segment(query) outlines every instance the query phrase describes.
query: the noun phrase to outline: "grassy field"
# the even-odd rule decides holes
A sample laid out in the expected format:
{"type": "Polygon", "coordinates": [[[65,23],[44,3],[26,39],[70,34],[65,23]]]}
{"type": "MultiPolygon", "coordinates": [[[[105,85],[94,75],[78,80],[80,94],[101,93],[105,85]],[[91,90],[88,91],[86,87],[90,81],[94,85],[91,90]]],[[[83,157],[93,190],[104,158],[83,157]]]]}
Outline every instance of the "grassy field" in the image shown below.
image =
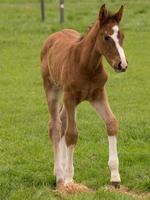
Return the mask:
{"type": "MultiPolygon", "coordinates": [[[[65,2],[65,24],[59,25],[58,1],[54,0],[47,0],[47,17],[45,22],[41,24],[40,17],[40,6],[39,1],[33,0],[29,1],[25,0],[1,0],[0,3],[0,200],[57,200],[61,199],[78,200],[131,200],[139,198],[115,192],[104,191],[104,186],[108,185],[110,174],[107,166],[108,152],[107,135],[104,125],[87,102],[83,103],[79,106],[77,111],[79,135],[79,140],[76,148],[75,157],[75,181],[84,183],[96,191],[91,194],[78,194],[62,198],[54,191],[54,187],[52,150],[47,133],[48,114],[45,96],[42,86],[40,74],[40,62],[39,55],[41,46],[45,38],[51,33],[62,28],[67,27],[76,29],[83,34],[87,26],[91,24],[96,18],[99,8],[99,0],[87,1],[69,0],[65,2]]],[[[132,190],[145,193],[150,192],[150,0],[128,0],[124,1],[118,0],[111,1],[107,0],[100,3],[106,2],[108,7],[112,10],[117,10],[121,4],[125,4],[125,15],[121,25],[125,33],[125,48],[129,63],[129,68],[126,73],[121,74],[117,74],[106,64],[109,77],[107,88],[111,106],[120,123],[120,127],[118,140],[118,144],[120,163],[120,170],[122,178],[122,184],[132,190]]],[[[150,197],[144,197],[142,199],[150,199],[150,197]]]]}

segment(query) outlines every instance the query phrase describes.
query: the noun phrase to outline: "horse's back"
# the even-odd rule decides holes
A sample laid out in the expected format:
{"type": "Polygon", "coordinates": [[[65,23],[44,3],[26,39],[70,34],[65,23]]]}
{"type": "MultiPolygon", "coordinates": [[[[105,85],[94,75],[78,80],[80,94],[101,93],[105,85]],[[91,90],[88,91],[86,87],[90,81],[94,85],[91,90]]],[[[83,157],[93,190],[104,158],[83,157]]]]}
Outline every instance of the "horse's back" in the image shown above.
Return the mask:
{"type": "Polygon", "coordinates": [[[80,38],[80,36],[79,32],[76,31],[72,29],[64,29],[64,30],[57,32],[54,33],[49,36],[44,43],[43,47],[42,48],[41,53],[42,55],[46,53],[48,49],[52,47],[54,44],[55,46],[55,43],[59,41],[61,43],[69,43],[73,42],[78,39],[80,38]]]}
{"type": "Polygon", "coordinates": [[[49,36],[44,43],[42,48],[41,51],[41,61],[44,55],[45,56],[51,47],[53,47],[56,43],[60,43],[60,45],[67,44],[68,47],[72,42],[73,42],[79,39],[80,37],[80,36],[79,32],[76,31],[72,29],[64,29],[64,30],[57,32],[54,33],[49,36]]]}
{"type": "Polygon", "coordinates": [[[74,40],[81,38],[80,37],[80,36],[79,32],[76,31],[72,29],[65,29],[61,31],[69,38],[67,39],[74,40]]]}
{"type": "Polygon", "coordinates": [[[70,29],[64,29],[64,30],[51,34],[47,39],[44,44],[41,51],[41,55],[42,71],[43,74],[50,75],[51,77],[56,83],[61,81],[61,73],[65,59],[69,51],[70,46],[77,41],[80,37],[79,31],[78,33],[77,31],[70,29]]]}

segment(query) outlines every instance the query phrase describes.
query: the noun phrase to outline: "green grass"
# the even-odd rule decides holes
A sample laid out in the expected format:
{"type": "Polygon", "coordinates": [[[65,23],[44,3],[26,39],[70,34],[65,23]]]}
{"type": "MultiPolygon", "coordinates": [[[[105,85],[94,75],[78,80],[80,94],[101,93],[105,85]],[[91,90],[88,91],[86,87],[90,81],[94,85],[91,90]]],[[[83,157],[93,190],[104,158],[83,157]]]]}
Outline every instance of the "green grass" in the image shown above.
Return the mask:
{"type": "MultiPolygon", "coordinates": [[[[46,37],[51,33],[62,28],[67,27],[76,29],[83,33],[87,26],[95,20],[99,9],[99,0],[85,1],[70,0],[65,2],[65,24],[61,25],[58,23],[59,19],[58,10],[58,1],[52,0],[47,2],[47,17],[45,22],[41,24],[40,17],[40,5],[38,1],[14,0],[1,0],[0,5],[0,200],[45,200],[62,199],[54,190],[53,166],[52,151],[47,132],[48,115],[47,106],[40,75],[40,61],[39,57],[41,45],[46,37]]],[[[106,0],[108,7],[112,10],[116,10],[122,3],[126,5],[124,20],[121,25],[125,33],[125,48],[129,63],[129,68],[126,73],[120,74],[116,74],[106,63],[106,68],[108,72],[109,76],[107,87],[110,103],[113,110],[120,122],[120,128],[118,142],[120,165],[120,170],[122,178],[122,184],[130,189],[145,192],[150,192],[150,102],[150,58],[149,54],[150,42],[150,4],[149,0],[136,0],[138,1],[129,0],[123,1],[115,0],[112,4],[110,0],[106,0]]],[[[92,108],[87,103],[83,103],[78,107],[77,114],[78,119],[79,139],[75,154],[75,181],[84,183],[97,191],[92,194],[81,194],[66,197],[65,199],[80,200],[106,200],[122,200],[137,199],[124,194],[104,192],[103,187],[109,183],[110,174],[107,165],[108,153],[107,134],[103,123],[97,116],[92,108]]]]}

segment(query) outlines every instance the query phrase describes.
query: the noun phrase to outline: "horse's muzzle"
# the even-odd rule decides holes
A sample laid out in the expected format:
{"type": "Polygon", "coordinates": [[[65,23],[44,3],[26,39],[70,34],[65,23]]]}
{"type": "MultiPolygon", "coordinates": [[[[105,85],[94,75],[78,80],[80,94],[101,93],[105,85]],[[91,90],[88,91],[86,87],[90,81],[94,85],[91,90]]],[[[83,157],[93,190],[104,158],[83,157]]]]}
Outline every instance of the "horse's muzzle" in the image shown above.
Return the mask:
{"type": "Polygon", "coordinates": [[[116,66],[115,64],[114,68],[117,73],[124,72],[125,72],[128,66],[126,65],[127,66],[122,66],[120,61],[119,64],[116,66]]]}

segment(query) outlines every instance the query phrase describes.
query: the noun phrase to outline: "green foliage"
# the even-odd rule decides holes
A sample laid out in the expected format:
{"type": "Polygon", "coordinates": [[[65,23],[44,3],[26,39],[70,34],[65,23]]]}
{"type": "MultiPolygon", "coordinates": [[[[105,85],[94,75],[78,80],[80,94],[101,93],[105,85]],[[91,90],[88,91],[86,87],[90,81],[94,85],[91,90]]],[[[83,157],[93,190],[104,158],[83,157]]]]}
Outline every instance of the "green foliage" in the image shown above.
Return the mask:
{"type": "MultiPolygon", "coordinates": [[[[48,114],[45,96],[40,75],[40,60],[39,56],[41,46],[45,38],[51,33],[66,27],[77,29],[83,34],[87,26],[91,24],[96,19],[99,8],[100,1],[96,0],[90,1],[85,0],[81,1],[73,0],[65,1],[65,24],[59,25],[58,1],[55,0],[47,1],[46,8],[47,17],[43,24],[40,20],[40,1],[1,0],[0,5],[0,45],[1,49],[0,54],[0,199],[19,200],[21,199],[32,200],[62,199],[53,191],[54,187],[52,150],[47,133],[48,114]]],[[[114,11],[118,9],[121,4],[125,4],[125,14],[124,19],[121,25],[125,33],[125,48],[129,63],[129,68],[126,73],[120,74],[116,74],[106,63],[106,68],[108,72],[109,76],[107,87],[111,106],[120,123],[120,128],[118,142],[120,162],[120,169],[122,177],[122,184],[130,188],[145,192],[150,190],[150,155],[149,157],[150,131],[150,108],[149,104],[150,100],[150,80],[149,76],[150,72],[150,58],[149,54],[150,40],[150,5],[149,0],[126,1],[116,0],[112,1],[106,0],[107,6],[114,11]]],[[[126,195],[114,193],[104,192],[103,186],[109,183],[109,171],[107,165],[108,150],[106,130],[103,124],[96,115],[93,109],[86,103],[82,103],[79,107],[77,111],[79,135],[79,140],[75,154],[75,181],[84,183],[97,191],[92,194],[83,194],[66,197],[66,199],[73,199],[100,200],[105,199],[124,200],[135,199],[126,195]]]]}

